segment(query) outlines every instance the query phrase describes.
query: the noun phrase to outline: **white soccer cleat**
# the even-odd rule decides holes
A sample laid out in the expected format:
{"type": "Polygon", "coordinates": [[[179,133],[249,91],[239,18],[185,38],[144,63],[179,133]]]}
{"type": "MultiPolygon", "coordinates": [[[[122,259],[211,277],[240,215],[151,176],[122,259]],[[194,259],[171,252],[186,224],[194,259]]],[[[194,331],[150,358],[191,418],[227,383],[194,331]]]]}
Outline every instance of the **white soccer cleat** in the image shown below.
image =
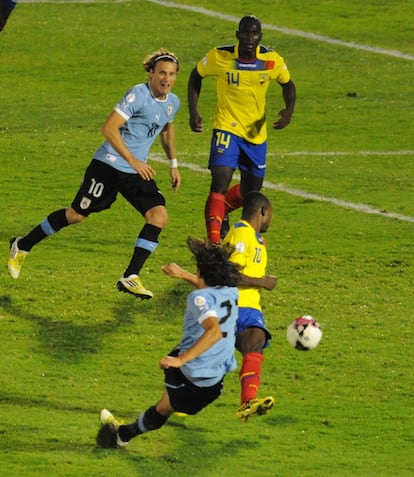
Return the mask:
{"type": "Polygon", "coordinates": [[[115,418],[112,413],[108,410],[103,408],[100,414],[100,420],[103,425],[108,424],[113,424],[115,428],[118,428],[120,424],[115,418]]]}
{"type": "Polygon", "coordinates": [[[20,250],[18,246],[18,241],[23,237],[15,237],[10,242],[10,255],[8,261],[8,270],[10,274],[13,279],[17,279],[18,278],[23,264],[26,257],[29,252],[20,250]]]}
{"type": "Polygon", "coordinates": [[[116,435],[116,442],[117,446],[122,447],[128,446],[128,442],[126,442],[122,441],[119,435],[118,431],[119,427],[124,423],[122,421],[118,421],[110,411],[106,409],[102,409],[102,410],[100,414],[100,420],[102,425],[105,426],[105,425],[113,427],[113,431],[116,435]]]}

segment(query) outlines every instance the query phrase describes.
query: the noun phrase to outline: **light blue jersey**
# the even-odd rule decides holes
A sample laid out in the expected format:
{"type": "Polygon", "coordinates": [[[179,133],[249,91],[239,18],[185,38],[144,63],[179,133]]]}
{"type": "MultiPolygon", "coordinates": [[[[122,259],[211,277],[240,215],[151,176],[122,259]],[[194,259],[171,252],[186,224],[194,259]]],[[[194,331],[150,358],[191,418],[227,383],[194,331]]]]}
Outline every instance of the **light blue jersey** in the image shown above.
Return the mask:
{"type": "MultiPolygon", "coordinates": [[[[148,83],[137,85],[131,88],[114,108],[126,121],[120,130],[124,143],[137,159],[146,162],[150,148],[156,138],[164,128],[167,123],[172,122],[180,106],[180,100],[176,95],[170,92],[165,100],[158,100],[153,96],[148,83]]],[[[94,158],[112,166],[114,168],[123,172],[137,174],[137,173],[114,149],[106,140],[95,153],[94,158]]]]}
{"type": "Polygon", "coordinates": [[[198,386],[203,387],[212,386],[221,380],[226,373],[235,369],[237,365],[234,355],[236,337],[235,332],[238,313],[237,303],[238,299],[238,289],[234,287],[207,287],[209,288],[198,289],[189,294],[187,298],[187,304],[184,322],[183,338],[180,344],[180,354],[188,349],[202,336],[205,331],[201,324],[208,317],[217,317],[224,337],[202,354],[180,368],[185,377],[198,386]]]}

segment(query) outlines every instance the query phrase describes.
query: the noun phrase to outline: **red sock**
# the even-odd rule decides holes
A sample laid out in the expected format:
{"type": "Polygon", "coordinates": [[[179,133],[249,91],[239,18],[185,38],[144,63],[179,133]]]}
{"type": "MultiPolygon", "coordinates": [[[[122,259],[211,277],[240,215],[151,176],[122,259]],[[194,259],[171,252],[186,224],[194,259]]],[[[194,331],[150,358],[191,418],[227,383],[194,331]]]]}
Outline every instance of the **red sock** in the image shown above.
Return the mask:
{"type": "Polygon", "coordinates": [[[243,203],[243,197],[240,191],[240,183],[238,183],[233,186],[230,189],[227,193],[225,197],[225,202],[226,208],[225,212],[226,214],[233,211],[234,210],[241,207],[243,203]]]}
{"type": "Polygon", "coordinates": [[[213,192],[210,192],[205,207],[205,218],[206,222],[207,234],[208,238],[211,243],[220,243],[220,230],[222,221],[225,214],[225,196],[221,194],[213,192]]]}
{"type": "Polygon", "coordinates": [[[257,397],[260,381],[261,367],[264,357],[262,353],[254,352],[248,352],[243,358],[242,366],[239,373],[241,388],[241,404],[257,397]]]}

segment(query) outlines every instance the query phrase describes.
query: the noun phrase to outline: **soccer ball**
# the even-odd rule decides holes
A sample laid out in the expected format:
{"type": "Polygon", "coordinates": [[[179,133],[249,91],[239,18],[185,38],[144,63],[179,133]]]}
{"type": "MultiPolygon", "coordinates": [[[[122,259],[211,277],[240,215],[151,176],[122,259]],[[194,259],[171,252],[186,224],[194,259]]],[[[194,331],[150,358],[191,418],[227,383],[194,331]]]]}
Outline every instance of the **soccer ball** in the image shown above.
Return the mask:
{"type": "Polygon", "coordinates": [[[295,319],[287,328],[287,339],[290,345],[299,350],[306,351],[316,348],[321,340],[322,336],[322,331],[319,323],[310,315],[305,315],[295,319]]]}

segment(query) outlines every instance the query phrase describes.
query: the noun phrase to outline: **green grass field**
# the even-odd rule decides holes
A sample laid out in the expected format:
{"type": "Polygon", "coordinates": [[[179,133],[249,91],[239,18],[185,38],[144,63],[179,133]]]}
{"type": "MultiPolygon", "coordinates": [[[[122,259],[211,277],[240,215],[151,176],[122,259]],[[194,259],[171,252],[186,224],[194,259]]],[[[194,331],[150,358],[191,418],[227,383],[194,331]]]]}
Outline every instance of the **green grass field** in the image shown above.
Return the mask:
{"type": "MultiPolygon", "coordinates": [[[[408,477],[414,475],[413,438],[413,398],[414,172],[413,1],[342,2],[337,0],[306,2],[297,0],[241,2],[204,1],[201,6],[222,16],[181,8],[174,10],[169,2],[132,1],[120,2],[20,2],[0,36],[0,184],[2,197],[0,238],[3,264],[0,280],[0,476],[273,477],[307,476],[312,477],[408,477]],[[291,125],[283,131],[269,130],[269,153],[265,192],[274,203],[274,220],[267,237],[270,261],[268,272],[279,276],[276,291],[263,293],[264,312],[274,337],[265,357],[260,395],[274,394],[278,402],[270,415],[242,424],[235,417],[239,396],[238,373],[228,375],[223,396],[197,416],[171,419],[161,430],[135,439],[124,452],[95,448],[99,411],[105,406],[129,422],[160,397],[163,387],[158,361],[180,339],[184,300],[191,287],[164,276],[159,267],[172,260],[188,267],[194,266],[184,243],[187,235],[204,236],[203,209],[210,182],[206,166],[215,96],[214,80],[204,82],[200,107],[206,130],[197,136],[188,127],[186,84],[192,66],[211,46],[232,43],[239,17],[254,12],[265,23],[263,43],[273,46],[287,61],[298,91],[297,108],[291,125]],[[61,232],[32,251],[17,282],[7,274],[8,240],[26,233],[52,211],[70,204],[95,149],[101,142],[100,126],[127,88],[146,79],[141,67],[142,58],[162,45],[178,54],[183,64],[175,90],[182,100],[182,108],[175,123],[183,186],[177,194],[169,190],[168,171],[158,142],[152,153],[158,184],[167,197],[170,220],[162,235],[160,245],[141,275],[155,297],[148,303],[117,292],[115,284],[126,265],[143,220],[121,199],[108,211],[92,216],[84,223],[61,232]],[[306,354],[288,346],[284,332],[290,321],[306,312],[321,321],[325,337],[317,349],[306,354]],[[328,43],[323,37],[346,43],[328,43]]],[[[268,120],[270,124],[282,106],[280,88],[273,84],[268,94],[268,120]]],[[[175,4],[200,6],[197,1],[177,0],[175,4]]]]}

